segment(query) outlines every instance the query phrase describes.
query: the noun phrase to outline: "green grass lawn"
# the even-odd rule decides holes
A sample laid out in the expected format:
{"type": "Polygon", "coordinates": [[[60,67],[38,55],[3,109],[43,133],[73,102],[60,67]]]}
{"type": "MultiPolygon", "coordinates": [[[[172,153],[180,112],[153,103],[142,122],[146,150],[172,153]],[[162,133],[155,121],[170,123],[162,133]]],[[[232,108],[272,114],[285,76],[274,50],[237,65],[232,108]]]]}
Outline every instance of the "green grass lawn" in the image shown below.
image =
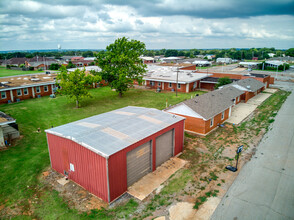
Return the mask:
{"type": "MultiPolygon", "coordinates": [[[[123,98],[119,98],[116,92],[112,91],[108,86],[102,88],[89,90],[93,97],[84,99],[81,103],[82,108],[77,109],[74,102],[70,102],[65,96],[58,96],[54,99],[47,97],[22,101],[18,103],[0,105],[0,111],[3,111],[16,119],[19,126],[20,132],[23,138],[17,141],[16,145],[4,151],[0,151],[0,205],[4,204],[9,207],[17,204],[22,207],[26,207],[28,203],[28,199],[31,199],[41,187],[38,177],[50,164],[46,137],[44,130],[51,127],[60,125],[130,105],[155,108],[160,109],[165,109],[167,99],[169,104],[175,104],[189,98],[197,93],[201,94],[204,92],[179,93],[177,98],[175,93],[156,93],[153,91],[140,90],[132,89],[124,94],[123,98]],[[43,131],[40,133],[36,132],[39,127],[43,131]]],[[[48,190],[39,196],[41,201],[35,208],[35,217],[39,219],[54,219],[59,218],[63,219],[70,218],[78,212],[69,208],[61,199],[55,199],[59,197],[55,193],[48,190]],[[54,216],[50,216],[50,210],[54,212],[54,216]]],[[[132,207],[134,204],[126,204],[132,207]]],[[[90,216],[84,214],[85,218],[90,216]]]]}
{"type": "Polygon", "coordinates": [[[1,66],[0,67],[0,77],[11,76],[19,75],[32,74],[43,72],[45,71],[28,71],[16,70],[6,69],[5,67],[1,66]]]}

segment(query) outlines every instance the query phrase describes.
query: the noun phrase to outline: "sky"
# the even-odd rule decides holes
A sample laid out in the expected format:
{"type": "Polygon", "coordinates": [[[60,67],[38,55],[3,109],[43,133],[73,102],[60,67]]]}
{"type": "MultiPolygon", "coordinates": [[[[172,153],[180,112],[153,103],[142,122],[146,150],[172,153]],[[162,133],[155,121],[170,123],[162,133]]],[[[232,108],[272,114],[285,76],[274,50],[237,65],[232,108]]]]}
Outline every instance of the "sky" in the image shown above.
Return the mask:
{"type": "Polygon", "coordinates": [[[274,47],[278,49],[286,49],[294,47],[294,0],[83,0],[1,0],[0,5],[0,51],[10,50],[56,49],[59,43],[62,49],[103,49],[117,39],[124,36],[133,39],[139,40],[145,43],[147,49],[188,49],[231,48],[274,47]]]}

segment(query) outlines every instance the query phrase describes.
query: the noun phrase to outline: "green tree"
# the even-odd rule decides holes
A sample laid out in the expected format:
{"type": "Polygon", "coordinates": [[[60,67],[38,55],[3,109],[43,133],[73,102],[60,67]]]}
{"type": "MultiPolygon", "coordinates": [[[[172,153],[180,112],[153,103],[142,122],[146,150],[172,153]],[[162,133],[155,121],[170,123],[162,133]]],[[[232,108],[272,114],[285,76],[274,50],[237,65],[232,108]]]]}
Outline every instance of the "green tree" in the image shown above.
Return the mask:
{"type": "Polygon", "coordinates": [[[232,80],[228,77],[222,77],[224,78],[220,78],[219,77],[218,82],[215,86],[216,89],[224,85],[232,83],[232,80]]]}
{"type": "Polygon", "coordinates": [[[70,98],[75,100],[76,104],[76,108],[79,108],[80,100],[84,97],[91,97],[90,92],[89,94],[88,88],[92,87],[93,83],[101,81],[101,77],[99,75],[87,74],[86,75],[85,70],[76,69],[75,71],[71,72],[68,73],[66,68],[63,66],[59,69],[62,70],[58,74],[56,78],[57,84],[61,89],[58,92],[67,96],[70,98]]]}
{"type": "Polygon", "coordinates": [[[72,61],[69,61],[67,67],[66,66],[67,69],[76,67],[77,66],[73,64],[72,61]]]}
{"type": "Polygon", "coordinates": [[[178,51],[174,49],[169,49],[165,51],[165,57],[178,56],[178,51]]]}
{"type": "Polygon", "coordinates": [[[130,40],[125,37],[117,39],[113,44],[111,44],[106,47],[106,51],[102,51],[96,54],[96,63],[101,69],[100,75],[102,76],[102,79],[106,80],[110,85],[113,88],[118,92],[120,97],[122,97],[123,93],[127,91],[133,84],[134,80],[138,81],[140,84],[142,81],[143,75],[146,71],[146,65],[142,63],[141,59],[138,57],[145,52],[145,43],[135,40],[130,40]]]}
{"type": "Polygon", "coordinates": [[[285,52],[286,57],[287,56],[294,57],[294,48],[291,48],[287,50],[285,52]]]}
{"type": "Polygon", "coordinates": [[[50,63],[49,70],[58,70],[60,67],[61,66],[57,63],[52,63],[51,65],[50,63]]]}

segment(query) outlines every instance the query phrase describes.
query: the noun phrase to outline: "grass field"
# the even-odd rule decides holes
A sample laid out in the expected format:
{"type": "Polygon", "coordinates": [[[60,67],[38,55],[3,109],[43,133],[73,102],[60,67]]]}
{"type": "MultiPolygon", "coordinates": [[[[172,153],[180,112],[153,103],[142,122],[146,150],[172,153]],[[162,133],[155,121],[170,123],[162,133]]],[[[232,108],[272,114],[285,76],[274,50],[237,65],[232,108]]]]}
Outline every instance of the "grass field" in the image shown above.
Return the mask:
{"type": "Polygon", "coordinates": [[[45,71],[28,71],[16,70],[6,69],[5,67],[1,66],[0,67],[0,77],[13,76],[18,75],[33,74],[43,72],[45,71]]]}
{"type": "MultiPolygon", "coordinates": [[[[127,92],[123,98],[119,98],[116,92],[111,91],[109,87],[90,90],[93,98],[84,99],[81,103],[82,108],[77,109],[74,102],[69,102],[67,98],[63,96],[59,96],[54,99],[47,97],[22,101],[18,103],[0,105],[0,111],[3,111],[16,119],[19,126],[20,132],[23,138],[18,141],[15,146],[4,151],[0,151],[0,206],[3,205],[11,209],[21,209],[21,213],[25,211],[28,207],[33,205],[34,213],[34,218],[41,219],[68,219],[98,217],[109,219],[114,211],[94,213],[90,214],[82,213],[77,218],[77,211],[69,208],[62,200],[55,191],[44,190],[38,179],[44,169],[50,165],[46,136],[43,131],[51,126],[57,126],[94,115],[131,105],[136,106],[150,107],[160,109],[165,108],[166,100],[171,104],[175,104],[189,98],[196,93],[203,93],[201,92],[195,92],[187,94],[179,93],[177,98],[174,93],[156,93],[153,91],[137,90],[133,89],[127,92]],[[27,202],[37,196],[40,202],[34,205],[27,202]],[[36,132],[39,127],[42,131],[40,134],[36,132]]],[[[124,208],[124,210],[116,210],[114,214],[123,213],[127,210],[133,210],[136,205],[131,200],[124,208]]]]}

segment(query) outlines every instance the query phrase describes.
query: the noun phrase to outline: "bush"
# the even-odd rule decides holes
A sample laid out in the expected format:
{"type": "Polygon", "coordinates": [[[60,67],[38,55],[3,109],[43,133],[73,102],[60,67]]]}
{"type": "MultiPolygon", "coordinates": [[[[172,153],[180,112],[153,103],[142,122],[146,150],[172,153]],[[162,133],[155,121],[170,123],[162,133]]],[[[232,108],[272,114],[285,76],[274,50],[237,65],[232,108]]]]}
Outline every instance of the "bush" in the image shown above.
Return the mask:
{"type": "Polygon", "coordinates": [[[29,70],[32,71],[34,70],[34,67],[29,67],[29,70]]]}

